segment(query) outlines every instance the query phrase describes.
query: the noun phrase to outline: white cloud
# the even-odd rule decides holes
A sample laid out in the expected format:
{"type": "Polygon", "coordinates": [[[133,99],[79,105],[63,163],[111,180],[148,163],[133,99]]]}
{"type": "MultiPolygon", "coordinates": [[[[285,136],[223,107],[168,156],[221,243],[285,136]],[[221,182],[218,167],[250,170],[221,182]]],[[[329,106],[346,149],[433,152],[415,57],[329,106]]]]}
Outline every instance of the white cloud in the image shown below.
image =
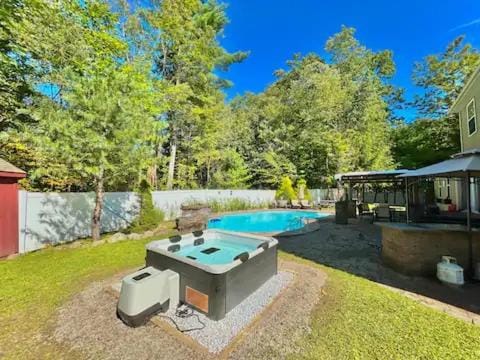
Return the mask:
{"type": "Polygon", "coordinates": [[[480,24],[480,18],[478,18],[476,19],[471,21],[460,25],[449,30],[450,32],[465,28],[475,25],[480,24]]]}

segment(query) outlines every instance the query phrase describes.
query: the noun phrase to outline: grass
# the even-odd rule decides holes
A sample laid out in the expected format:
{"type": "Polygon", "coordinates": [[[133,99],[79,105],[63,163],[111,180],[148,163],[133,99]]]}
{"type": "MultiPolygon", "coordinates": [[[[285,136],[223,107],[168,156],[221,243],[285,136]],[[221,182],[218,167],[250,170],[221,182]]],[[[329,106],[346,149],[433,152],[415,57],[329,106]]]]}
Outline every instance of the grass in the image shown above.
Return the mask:
{"type": "MultiPolygon", "coordinates": [[[[480,328],[466,323],[419,304],[410,299],[382,287],[374,283],[338,270],[328,268],[288,254],[281,253],[281,257],[294,261],[305,262],[312,266],[318,266],[328,273],[328,283],[323,296],[312,317],[312,332],[300,341],[303,353],[294,357],[309,359],[437,359],[443,358],[462,359],[480,359],[480,328]]],[[[110,244],[77,248],[52,248],[25,255],[14,260],[0,262],[0,358],[2,351],[7,358],[73,358],[78,355],[60,347],[41,335],[47,334],[56,310],[74,294],[93,281],[103,279],[121,271],[143,265],[145,252],[144,246],[150,239],[136,241],[128,241],[110,244]]]]}
{"type": "Polygon", "coordinates": [[[384,288],[373,282],[339,270],[328,268],[294,256],[283,254],[288,259],[307,263],[313,266],[318,266],[328,273],[328,282],[321,301],[314,312],[312,320],[312,332],[302,340],[303,354],[294,358],[311,359],[448,359],[480,359],[480,328],[420,304],[402,295],[384,288]]]}
{"type": "Polygon", "coordinates": [[[9,261],[0,261],[0,359],[3,354],[9,358],[46,358],[61,350],[54,348],[38,339],[38,335],[48,327],[49,323],[57,308],[71,296],[93,281],[103,279],[121,271],[139,266],[144,263],[145,251],[145,245],[152,238],[143,240],[129,241],[77,248],[61,247],[53,247],[25,255],[9,261]]]}

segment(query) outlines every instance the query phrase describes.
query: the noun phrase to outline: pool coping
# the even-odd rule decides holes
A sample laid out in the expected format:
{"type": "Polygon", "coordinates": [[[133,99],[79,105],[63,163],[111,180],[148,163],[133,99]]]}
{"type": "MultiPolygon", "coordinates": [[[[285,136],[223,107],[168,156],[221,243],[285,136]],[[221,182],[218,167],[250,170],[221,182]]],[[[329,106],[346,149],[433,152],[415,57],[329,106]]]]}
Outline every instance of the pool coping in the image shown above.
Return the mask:
{"type": "Polygon", "coordinates": [[[330,212],[327,212],[315,209],[295,209],[275,208],[273,209],[267,208],[263,209],[241,210],[236,211],[215,213],[209,216],[208,220],[218,217],[226,215],[230,215],[246,213],[269,211],[291,211],[314,212],[320,212],[328,215],[322,218],[314,219],[307,219],[308,224],[300,229],[289,231],[261,232],[244,232],[242,233],[252,234],[260,236],[268,236],[291,237],[308,234],[313,232],[319,230],[321,224],[327,221],[331,221],[334,217],[334,214],[330,212]]]}

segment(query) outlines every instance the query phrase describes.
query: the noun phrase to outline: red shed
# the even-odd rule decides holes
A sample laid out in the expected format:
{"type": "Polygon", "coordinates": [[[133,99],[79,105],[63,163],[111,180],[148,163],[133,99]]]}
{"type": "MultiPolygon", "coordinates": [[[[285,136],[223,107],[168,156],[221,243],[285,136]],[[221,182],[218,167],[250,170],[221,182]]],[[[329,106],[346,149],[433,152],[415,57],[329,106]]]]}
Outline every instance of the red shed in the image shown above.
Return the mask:
{"type": "Polygon", "coordinates": [[[26,176],[25,172],[4,160],[0,158],[0,258],[13,254],[18,252],[19,221],[18,206],[18,181],[26,176]]]}

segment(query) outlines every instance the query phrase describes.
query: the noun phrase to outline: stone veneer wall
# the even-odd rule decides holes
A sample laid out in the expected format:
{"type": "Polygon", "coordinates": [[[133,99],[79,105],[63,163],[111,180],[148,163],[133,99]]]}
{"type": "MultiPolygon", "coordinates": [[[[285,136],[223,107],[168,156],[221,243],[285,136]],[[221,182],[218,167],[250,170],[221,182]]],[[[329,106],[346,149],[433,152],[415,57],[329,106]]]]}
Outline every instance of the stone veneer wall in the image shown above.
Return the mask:
{"type": "Polygon", "coordinates": [[[400,272],[412,275],[435,276],[437,263],[441,260],[441,256],[446,255],[456,257],[458,263],[467,271],[469,268],[469,254],[468,249],[469,243],[468,238],[472,235],[474,260],[480,261],[480,233],[474,232],[470,234],[465,231],[439,230],[426,229],[426,230],[409,228],[405,229],[382,226],[382,258],[385,263],[396,270],[400,272]]]}

